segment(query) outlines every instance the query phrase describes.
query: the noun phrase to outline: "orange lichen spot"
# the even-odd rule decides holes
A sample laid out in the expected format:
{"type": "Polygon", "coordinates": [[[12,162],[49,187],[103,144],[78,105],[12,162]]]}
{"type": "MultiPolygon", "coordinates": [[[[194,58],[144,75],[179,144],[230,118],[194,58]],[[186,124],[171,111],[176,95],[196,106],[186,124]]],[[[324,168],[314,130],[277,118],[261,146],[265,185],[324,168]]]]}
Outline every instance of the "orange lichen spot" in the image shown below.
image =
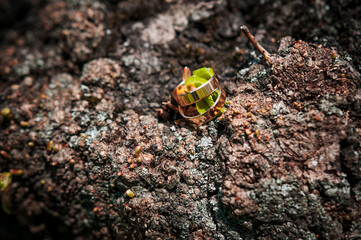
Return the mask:
{"type": "Polygon", "coordinates": [[[57,143],[56,142],[53,146],[54,153],[55,152],[59,152],[60,148],[60,145],[57,143]]]}
{"type": "Polygon", "coordinates": [[[321,117],[319,115],[315,115],[314,118],[316,121],[322,121],[321,117]]]}
{"type": "Polygon", "coordinates": [[[252,133],[250,129],[246,128],[245,130],[245,134],[248,136],[250,136],[252,133]]]}
{"type": "Polygon", "coordinates": [[[10,169],[10,173],[15,176],[19,176],[23,174],[23,170],[19,169],[10,169]]]}
{"type": "Polygon", "coordinates": [[[20,124],[22,127],[28,127],[29,126],[29,122],[25,121],[21,121],[20,124]]]}
{"type": "Polygon", "coordinates": [[[10,154],[5,151],[1,150],[3,151],[0,151],[0,155],[5,158],[9,159],[10,158],[10,154]]]}

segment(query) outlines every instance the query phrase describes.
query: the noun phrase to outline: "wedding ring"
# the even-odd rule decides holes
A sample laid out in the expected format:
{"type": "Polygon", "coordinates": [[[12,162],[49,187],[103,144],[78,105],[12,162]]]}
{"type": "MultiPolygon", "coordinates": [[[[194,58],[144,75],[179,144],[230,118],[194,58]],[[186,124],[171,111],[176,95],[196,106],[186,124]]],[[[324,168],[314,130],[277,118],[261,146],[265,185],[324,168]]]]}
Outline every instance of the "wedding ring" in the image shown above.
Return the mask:
{"type": "Polygon", "coordinates": [[[194,90],[190,92],[180,95],[176,95],[176,89],[185,83],[183,82],[177,86],[177,88],[173,91],[172,95],[179,105],[178,106],[178,111],[186,120],[198,125],[206,123],[215,118],[221,111],[225,103],[226,99],[226,94],[224,90],[220,84],[220,81],[215,74],[213,77],[201,86],[194,90]],[[196,105],[197,102],[207,97],[217,90],[219,91],[218,96],[213,105],[205,112],[199,115],[196,105]]]}
{"type": "Polygon", "coordinates": [[[215,74],[213,77],[199,87],[189,92],[179,95],[176,94],[176,92],[177,88],[184,84],[184,80],[176,87],[172,93],[173,97],[177,101],[179,105],[184,106],[191,105],[210,95],[218,88],[220,84],[217,76],[215,74]]]}

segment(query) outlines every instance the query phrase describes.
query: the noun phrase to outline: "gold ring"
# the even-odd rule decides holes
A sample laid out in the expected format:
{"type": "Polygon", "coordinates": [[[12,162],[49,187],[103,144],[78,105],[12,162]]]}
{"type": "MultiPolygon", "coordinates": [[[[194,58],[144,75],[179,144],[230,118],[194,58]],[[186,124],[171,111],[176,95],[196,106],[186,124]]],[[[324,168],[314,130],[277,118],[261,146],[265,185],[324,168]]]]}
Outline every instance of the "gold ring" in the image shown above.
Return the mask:
{"type": "Polygon", "coordinates": [[[215,75],[205,83],[197,88],[189,92],[179,95],[176,94],[176,89],[180,86],[184,84],[184,80],[176,87],[172,93],[172,94],[174,98],[181,106],[185,106],[196,103],[197,102],[210,95],[215,91],[216,91],[220,84],[218,79],[216,75],[215,75]]]}
{"type": "Polygon", "coordinates": [[[197,125],[200,125],[208,122],[216,117],[221,111],[225,103],[226,99],[226,94],[220,83],[218,78],[215,74],[211,79],[196,89],[190,92],[180,95],[176,95],[176,89],[180,86],[184,84],[184,80],[173,90],[172,94],[174,98],[179,105],[178,106],[179,113],[187,120],[197,125]],[[197,110],[196,103],[201,100],[209,96],[217,90],[219,90],[218,96],[213,105],[203,113],[200,114],[197,110]]]}

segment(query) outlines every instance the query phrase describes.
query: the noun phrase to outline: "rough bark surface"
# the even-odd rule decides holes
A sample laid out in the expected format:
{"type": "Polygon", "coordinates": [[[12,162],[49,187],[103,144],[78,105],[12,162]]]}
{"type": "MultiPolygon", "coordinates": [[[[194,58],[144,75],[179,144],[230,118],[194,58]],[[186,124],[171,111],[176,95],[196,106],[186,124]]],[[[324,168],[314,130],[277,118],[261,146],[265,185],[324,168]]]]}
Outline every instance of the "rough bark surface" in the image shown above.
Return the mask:
{"type": "Polygon", "coordinates": [[[61,1],[37,0],[5,1],[0,2],[0,109],[11,109],[0,114],[0,173],[22,169],[22,174],[14,174],[7,190],[1,193],[2,201],[9,205],[10,216],[0,209],[0,239],[339,239],[359,239],[361,235],[361,35],[361,8],[357,1],[260,1],[213,0],[201,2],[165,0],[108,1],[72,0],[61,1]],[[205,125],[195,128],[182,120],[165,102],[170,102],[170,93],[180,81],[184,65],[194,69],[203,66],[212,67],[222,81],[229,103],[223,115],[205,125]],[[265,61],[240,33],[239,26],[247,24],[257,38],[273,56],[265,61]],[[136,146],[141,146],[140,161],[135,151],[136,146]],[[135,194],[134,198],[125,193],[129,189],[135,194]]]}

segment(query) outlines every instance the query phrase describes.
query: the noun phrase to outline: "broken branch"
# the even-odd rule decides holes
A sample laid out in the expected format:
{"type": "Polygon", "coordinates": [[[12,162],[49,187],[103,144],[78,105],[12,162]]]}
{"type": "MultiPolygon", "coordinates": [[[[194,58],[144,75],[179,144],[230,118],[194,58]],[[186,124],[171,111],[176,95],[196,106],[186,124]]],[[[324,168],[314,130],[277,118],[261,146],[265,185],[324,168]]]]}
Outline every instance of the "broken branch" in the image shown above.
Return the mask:
{"type": "Polygon", "coordinates": [[[248,28],[244,25],[240,27],[241,31],[243,31],[248,38],[257,49],[263,54],[266,59],[266,60],[270,58],[270,53],[265,50],[254,37],[250,32],[248,28]]]}

